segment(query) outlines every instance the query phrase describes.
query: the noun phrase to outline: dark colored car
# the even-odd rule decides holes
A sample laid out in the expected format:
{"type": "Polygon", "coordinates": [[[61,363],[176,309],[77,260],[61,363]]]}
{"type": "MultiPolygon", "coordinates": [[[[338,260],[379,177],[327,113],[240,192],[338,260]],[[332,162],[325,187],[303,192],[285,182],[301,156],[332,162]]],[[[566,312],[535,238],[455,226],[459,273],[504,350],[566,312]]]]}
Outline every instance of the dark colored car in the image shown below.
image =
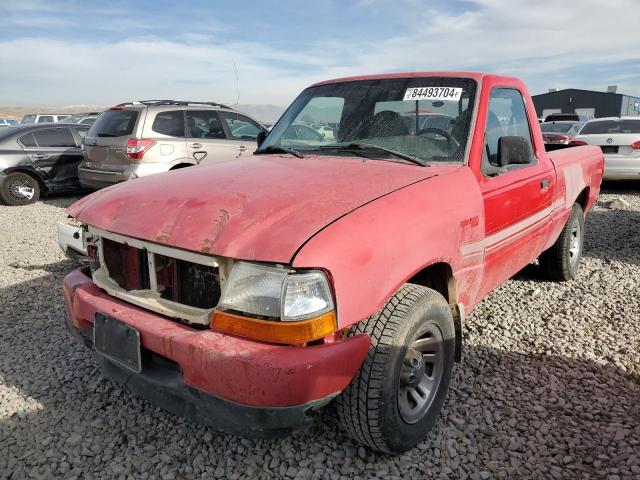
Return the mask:
{"type": "Polygon", "coordinates": [[[585,122],[570,121],[556,121],[552,122],[545,122],[540,125],[544,142],[547,147],[551,146],[552,148],[566,146],[570,145],[571,142],[580,131],[585,124],[585,122]]]}
{"type": "Polygon", "coordinates": [[[592,116],[587,114],[581,113],[557,113],[546,116],[544,122],[572,121],[577,122],[586,122],[594,118],[592,116]]]}
{"type": "Polygon", "coordinates": [[[36,202],[42,193],[72,192],[80,189],[77,173],[78,166],[83,157],[81,147],[83,138],[89,128],[85,125],[67,124],[30,124],[0,129],[0,200],[7,205],[24,205],[36,202]]]}
{"type": "Polygon", "coordinates": [[[97,119],[101,112],[84,112],[82,113],[77,113],[67,117],[61,120],[60,123],[73,124],[79,124],[91,126],[97,119]]]}

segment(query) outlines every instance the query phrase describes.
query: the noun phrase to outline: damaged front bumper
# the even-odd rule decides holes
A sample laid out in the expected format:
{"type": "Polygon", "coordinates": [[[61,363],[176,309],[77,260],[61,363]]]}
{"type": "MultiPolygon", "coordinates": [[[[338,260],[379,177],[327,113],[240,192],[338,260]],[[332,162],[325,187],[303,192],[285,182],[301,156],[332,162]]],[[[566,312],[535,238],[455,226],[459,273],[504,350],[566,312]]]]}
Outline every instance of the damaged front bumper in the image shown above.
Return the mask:
{"type": "Polygon", "coordinates": [[[93,349],[93,324],[96,313],[105,314],[139,331],[143,353],[142,372],[135,373],[96,353],[106,375],[125,383],[131,390],[170,411],[229,433],[252,436],[267,437],[285,433],[305,421],[307,411],[324,405],[347,386],[357,371],[369,350],[370,338],[362,335],[314,346],[281,346],[243,339],[208,329],[198,330],[111,297],[93,283],[87,270],[76,270],[65,277],[63,285],[68,316],[67,324],[71,333],[88,347],[93,349]]]}
{"type": "Polygon", "coordinates": [[[57,222],[57,237],[59,246],[66,255],[72,258],[83,258],[87,256],[86,231],[80,226],[62,222],[57,222]]]}

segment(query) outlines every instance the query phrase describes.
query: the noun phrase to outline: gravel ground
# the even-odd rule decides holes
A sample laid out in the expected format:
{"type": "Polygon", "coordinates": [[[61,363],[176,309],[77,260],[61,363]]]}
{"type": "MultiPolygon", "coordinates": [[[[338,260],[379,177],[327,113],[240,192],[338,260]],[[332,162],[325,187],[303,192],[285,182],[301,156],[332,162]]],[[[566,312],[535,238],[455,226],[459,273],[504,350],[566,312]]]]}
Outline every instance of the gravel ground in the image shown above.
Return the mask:
{"type": "Polygon", "coordinates": [[[464,362],[456,367],[449,398],[435,429],[421,445],[398,458],[371,452],[354,443],[337,427],[329,412],[314,415],[308,427],[287,438],[270,442],[225,436],[166,413],[102,378],[88,351],[72,340],[65,330],[60,282],[64,274],[76,266],[57,249],[54,225],[73,198],[52,198],[28,207],[0,209],[0,478],[151,478],[174,479],[209,478],[440,478],[640,478],[640,187],[636,184],[609,185],[588,220],[584,263],[576,280],[561,285],[538,279],[535,267],[528,268],[485,300],[467,321],[464,362]],[[620,197],[625,201],[615,209],[605,208],[604,202],[620,197]]]}

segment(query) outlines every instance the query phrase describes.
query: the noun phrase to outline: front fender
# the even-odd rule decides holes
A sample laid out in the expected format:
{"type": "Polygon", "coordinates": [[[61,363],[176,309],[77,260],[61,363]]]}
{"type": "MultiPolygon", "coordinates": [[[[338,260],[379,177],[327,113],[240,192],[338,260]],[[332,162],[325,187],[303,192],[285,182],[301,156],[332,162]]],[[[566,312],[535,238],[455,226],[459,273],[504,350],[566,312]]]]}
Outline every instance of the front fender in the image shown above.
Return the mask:
{"type": "Polygon", "coordinates": [[[482,240],[484,233],[484,212],[481,192],[471,170],[464,165],[452,171],[418,182],[377,199],[357,209],[321,230],[300,249],[293,261],[294,268],[320,268],[329,272],[335,293],[339,326],[344,328],[371,315],[380,309],[397,290],[411,277],[425,267],[436,262],[445,262],[451,266],[459,295],[456,300],[467,306],[475,305],[482,276],[483,255],[482,240]]]}

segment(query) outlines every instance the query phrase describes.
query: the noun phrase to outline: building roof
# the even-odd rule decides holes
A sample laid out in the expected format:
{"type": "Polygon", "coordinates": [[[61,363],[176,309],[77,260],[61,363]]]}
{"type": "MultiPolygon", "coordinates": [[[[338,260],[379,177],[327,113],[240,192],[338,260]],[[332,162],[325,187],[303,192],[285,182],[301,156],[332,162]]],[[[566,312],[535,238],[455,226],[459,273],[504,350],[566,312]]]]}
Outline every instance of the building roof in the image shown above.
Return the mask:
{"type": "Polygon", "coordinates": [[[551,92],[547,92],[539,94],[532,95],[533,98],[548,95],[553,95],[568,92],[585,92],[591,94],[596,94],[609,96],[613,95],[622,96],[638,99],[640,98],[635,96],[621,93],[613,93],[607,92],[573,88],[569,88],[565,89],[562,89],[551,92]]]}

